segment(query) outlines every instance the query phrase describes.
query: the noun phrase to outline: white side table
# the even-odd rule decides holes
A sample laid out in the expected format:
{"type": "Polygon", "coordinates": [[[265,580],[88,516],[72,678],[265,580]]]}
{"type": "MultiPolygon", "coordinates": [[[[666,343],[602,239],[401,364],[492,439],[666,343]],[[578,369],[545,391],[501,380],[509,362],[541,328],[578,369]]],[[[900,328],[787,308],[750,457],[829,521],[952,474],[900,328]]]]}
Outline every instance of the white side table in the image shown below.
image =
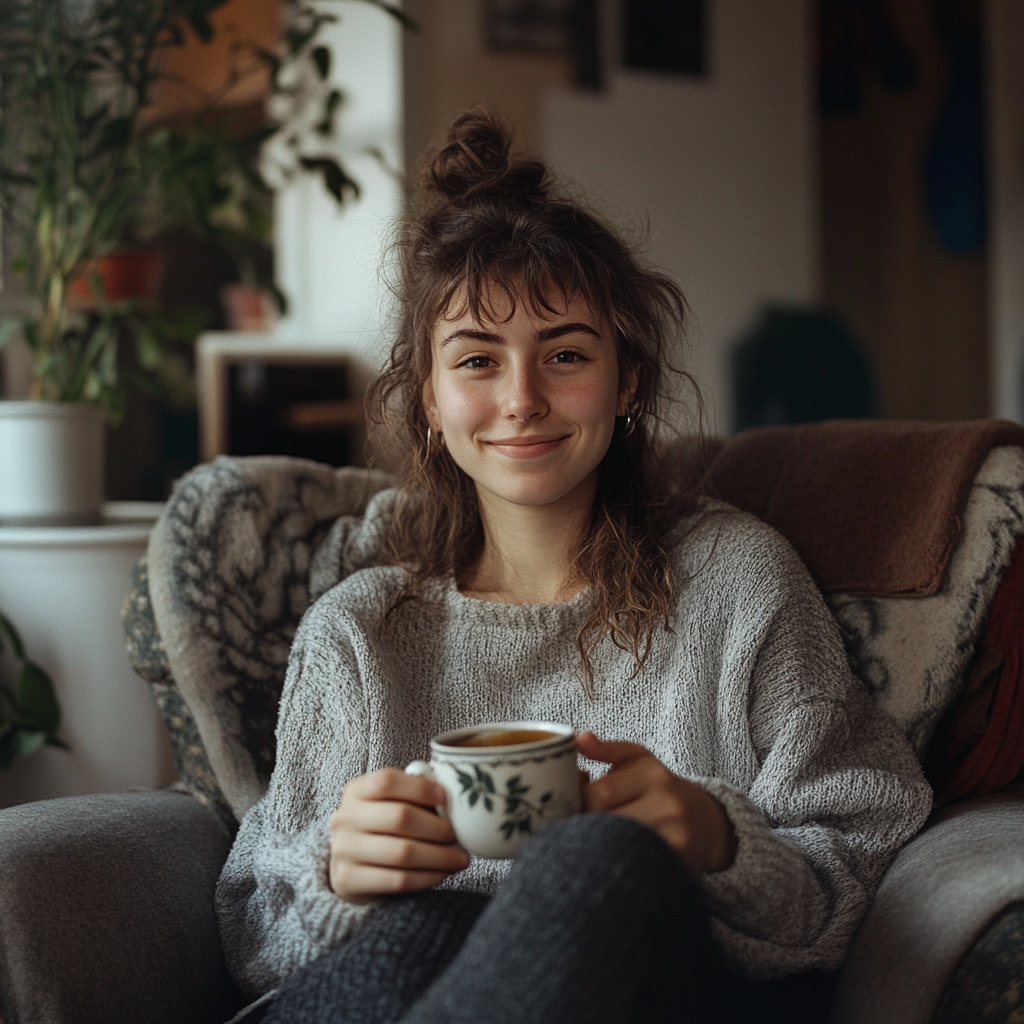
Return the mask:
{"type": "Polygon", "coordinates": [[[0,607],[20,631],[28,656],[51,674],[64,715],[59,735],[72,747],[69,752],[47,747],[0,773],[0,807],[46,798],[162,786],[174,780],[176,773],[168,737],[147,684],[135,674],[128,659],[120,618],[121,603],[129,588],[131,569],[145,551],[152,526],[162,507],[159,503],[108,502],[103,525],[84,527],[0,527],[0,607]]]}

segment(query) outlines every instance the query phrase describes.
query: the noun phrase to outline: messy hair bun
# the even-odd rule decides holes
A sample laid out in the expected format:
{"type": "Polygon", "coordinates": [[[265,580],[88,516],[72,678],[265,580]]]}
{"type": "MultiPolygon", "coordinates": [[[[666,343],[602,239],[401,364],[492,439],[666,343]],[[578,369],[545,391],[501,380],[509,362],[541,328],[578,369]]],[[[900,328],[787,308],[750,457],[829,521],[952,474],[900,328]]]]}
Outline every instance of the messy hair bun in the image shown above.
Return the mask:
{"type": "Polygon", "coordinates": [[[424,188],[450,201],[470,201],[501,193],[510,198],[517,197],[525,200],[545,198],[547,192],[547,168],[540,161],[513,157],[511,146],[511,135],[496,115],[482,107],[476,107],[462,114],[451,127],[445,145],[430,158],[424,170],[424,188]]]}

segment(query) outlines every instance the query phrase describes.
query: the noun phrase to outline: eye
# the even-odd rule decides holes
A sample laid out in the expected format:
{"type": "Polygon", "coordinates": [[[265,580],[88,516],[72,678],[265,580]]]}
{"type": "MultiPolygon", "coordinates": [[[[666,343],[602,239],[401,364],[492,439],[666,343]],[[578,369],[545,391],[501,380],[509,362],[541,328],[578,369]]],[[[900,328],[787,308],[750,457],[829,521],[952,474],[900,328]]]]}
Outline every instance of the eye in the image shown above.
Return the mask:
{"type": "Polygon", "coordinates": [[[484,355],[480,355],[470,357],[457,365],[460,368],[464,367],[472,369],[483,369],[489,367],[492,363],[491,357],[484,355]]]}
{"type": "Polygon", "coordinates": [[[586,361],[586,357],[574,350],[564,350],[559,352],[553,357],[552,361],[561,364],[570,364],[582,361],[586,361]]]}

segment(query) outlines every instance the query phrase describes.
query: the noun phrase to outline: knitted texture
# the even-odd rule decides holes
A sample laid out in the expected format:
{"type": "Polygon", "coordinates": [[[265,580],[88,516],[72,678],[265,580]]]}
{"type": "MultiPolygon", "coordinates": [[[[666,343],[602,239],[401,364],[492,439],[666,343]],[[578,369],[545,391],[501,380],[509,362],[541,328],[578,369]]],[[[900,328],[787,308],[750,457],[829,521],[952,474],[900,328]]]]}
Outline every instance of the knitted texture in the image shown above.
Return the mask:
{"type": "MultiPolygon", "coordinates": [[[[382,621],[404,579],[393,566],[357,571],[311,606],[296,635],[281,701],[277,761],[269,791],[246,815],[218,888],[218,910],[226,955],[235,979],[246,992],[259,993],[349,937],[374,910],[338,899],[328,887],[329,819],[349,778],[429,756],[429,739],[439,733],[479,722],[516,719],[551,720],[646,745],[671,771],[704,784],[725,806],[739,841],[732,867],[700,878],[713,915],[712,932],[735,966],[748,977],[769,978],[809,969],[839,967],[886,865],[926,818],[932,798],[912,751],[898,729],[874,705],[850,671],[836,625],[801,561],[781,535],[747,514],[712,504],[682,525],[673,559],[679,587],[670,630],[657,630],[645,669],[636,674],[631,657],[607,639],[593,653],[596,697],[585,697],[575,638],[590,605],[586,590],[560,605],[515,606],[466,598],[450,580],[440,581],[382,621]]],[[[492,893],[508,872],[509,861],[475,861],[445,886],[492,893]]],[[[391,506],[387,493],[372,500],[363,523],[370,531],[391,506]]],[[[584,764],[595,775],[607,766],[584,764]]]]}
{"type": "Polygon", "coordinates": [[[617,1024],[676,1024],[683,1006],[689,1019],[707,1024],[734,1019],[725,1009],[730,995],[729,974],[711,939],[700,891],[671,849],[650,829],[612,815],[589,815],[553,824],[534,837],[514,863],[509,876],[478,921],[453,963],[405,1017],[402,1024],[617,1024]]]}
{"type": "Polygon", "coordinates": [[[293,974],[276,997],[265,1019],[265,1024],[319,1024],[327,1020],[339,1024],[375,1024],[398,1020],[452,961],[489,900],[479,893],[429,891],[391,899],[350,941],[329,952],[293,974]]]}

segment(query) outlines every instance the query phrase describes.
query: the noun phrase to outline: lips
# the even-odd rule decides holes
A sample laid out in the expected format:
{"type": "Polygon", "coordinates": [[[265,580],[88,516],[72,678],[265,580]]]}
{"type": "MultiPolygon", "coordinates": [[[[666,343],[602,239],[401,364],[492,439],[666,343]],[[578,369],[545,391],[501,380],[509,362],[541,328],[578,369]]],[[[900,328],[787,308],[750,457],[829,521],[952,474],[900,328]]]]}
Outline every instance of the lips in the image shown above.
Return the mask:
{"type": "Polygon", "coordinates": [[[528,459],[542,456],[554,450],[566,438],[562,436],[527,436],[525,437],[509,438],[486,442],[493,448],[507,457],[515,459],[528,459]]]}

